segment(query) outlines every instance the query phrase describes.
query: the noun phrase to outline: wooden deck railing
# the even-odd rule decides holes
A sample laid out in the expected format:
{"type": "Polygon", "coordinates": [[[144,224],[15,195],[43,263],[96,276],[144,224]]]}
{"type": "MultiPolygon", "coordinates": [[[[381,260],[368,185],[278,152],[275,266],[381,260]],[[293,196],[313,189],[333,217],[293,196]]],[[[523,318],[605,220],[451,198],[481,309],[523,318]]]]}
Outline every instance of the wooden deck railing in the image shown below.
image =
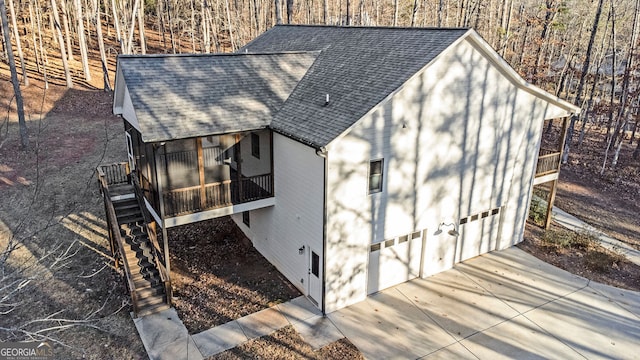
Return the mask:
{"type": "Polygon", "coordinates": [[[175,216],[219,208],[235,204],[258,200],[273,196],[273,174],[265,174],[249,177],[244,177],[240,180],[229,180],[217,183],[205,184],[204,189],[205,198],[203,202],[201,198],[202,191],[201,186],[196,186],[166,191],[163,194],[164,198],[165,214],[168,216],[175,216]]]}
{"type": "Polygon", "coordinates": [[[129,183],[130,168],[128,162],[117,163],[104,165],[100,165],[98,168],[101,172],[105,180],[107,185],[112,185],[125,183],[129,183]]]}
{"type": "Polygon", "coordinates": [[[125,278],[128,289],[131,296],[134,313],[137,313],[139,309],[137,295],[135,290],[135,286],[132,280],[132,274],[126,259],[124,241],[121,236],[117,220],[115,209],[112,202],[108,187],[108,175],[103,171],[104,167],[98,167],[97,170],[99,183],[105,206],[105,211],[107,218],[108,229],[110,237],[112,252],[114,254],[115,266],[117,268],[119,267],[118,254],[119,256],[125,271],[125,278]]]}
{"type": "Polygon", "coordinates": [[[557,151],[553,151],[544,149],[541,149],[539,155],[536,168],[535,176],[541,176],[553,173],[558,172],[560,168],[560,157],[561,153],[557,151]]]}

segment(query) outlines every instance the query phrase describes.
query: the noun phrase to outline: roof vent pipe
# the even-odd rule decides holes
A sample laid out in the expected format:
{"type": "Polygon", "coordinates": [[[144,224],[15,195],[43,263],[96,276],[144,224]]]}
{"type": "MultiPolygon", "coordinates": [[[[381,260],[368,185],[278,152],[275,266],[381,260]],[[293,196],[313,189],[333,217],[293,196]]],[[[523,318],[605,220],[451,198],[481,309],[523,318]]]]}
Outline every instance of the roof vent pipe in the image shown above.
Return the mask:
{"type": "Polygon", "coordinates": [[[325,106],[329,105],[330,99],[328,92],[326,95],[325,102],[324,106],[325,106]]]}

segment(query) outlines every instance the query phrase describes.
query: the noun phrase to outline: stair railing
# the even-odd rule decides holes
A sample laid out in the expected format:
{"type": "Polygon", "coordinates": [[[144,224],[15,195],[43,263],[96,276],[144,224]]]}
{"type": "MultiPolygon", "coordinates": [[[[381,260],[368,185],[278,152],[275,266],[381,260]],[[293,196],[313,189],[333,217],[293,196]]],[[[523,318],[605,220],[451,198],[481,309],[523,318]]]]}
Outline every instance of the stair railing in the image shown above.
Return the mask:
{"type": "Polygon", "coordinates": [[[135,286],[132,280],[132,273],[126,260],[124,244],[117,221],[116,212],[109,193],[107,180],[101,167],[97,167],[97,174],[101,192],[103,196],[105,207],[105,211],[107,218],[107,222],[109,229],[110,238],[116,269],[118,266],[118,260],[116,250],[120,255],[124,268],[126,281],[131,298],[134,313],[137,314],[139,309],[137,295],[135,290],[135,286]],[[113,243],[117,244],[116,248],[113,243]]]}
{"type": "Polygon", "coordinates": [[[137,172],[133,170],[130,177],[132,182],[138,203],[143,215],[145,227],[150,240],[153,259],[158,270],[165,289],[167,304],[171,305],[171,297],[172,291],[171,284],[164,262],[164,256],[168,256],[168,254],[162,254],[159,250],[159,245],[157,239],[157,235],[155,231],[151,231],[149,224],[154,221],[146,206],[143,193],[137,176],[137,172]]]}

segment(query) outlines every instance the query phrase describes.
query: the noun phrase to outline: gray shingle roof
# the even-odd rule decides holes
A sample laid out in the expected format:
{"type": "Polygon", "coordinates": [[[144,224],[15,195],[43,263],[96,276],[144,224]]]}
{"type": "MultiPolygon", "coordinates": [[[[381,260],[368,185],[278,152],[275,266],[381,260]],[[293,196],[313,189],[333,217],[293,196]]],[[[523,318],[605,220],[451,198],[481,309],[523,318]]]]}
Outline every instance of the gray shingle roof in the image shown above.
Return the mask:
{"type": "Polygon", "coordinates": [[[269,30],[244,47],[240,52],[303,51],[321,51],[319,56],[271,122],[272,129],[315,147],[325,146],[342,133],[459,38],[467,33],[467,29],[426,29],[404,28],[340,27],[280,25],[269,30]],[[330,104],[324,107],[326,94],[330,95],[330,104]]]}
{"type": "Polygon", "coordinates": [[[119,56],[118,68],[122,73],[134,107],[144,142],[149,142],[258,129],[268,126],[279,109],[319,54],[298,52],[274,54],[231,54],[201,55],[119,56]]]}

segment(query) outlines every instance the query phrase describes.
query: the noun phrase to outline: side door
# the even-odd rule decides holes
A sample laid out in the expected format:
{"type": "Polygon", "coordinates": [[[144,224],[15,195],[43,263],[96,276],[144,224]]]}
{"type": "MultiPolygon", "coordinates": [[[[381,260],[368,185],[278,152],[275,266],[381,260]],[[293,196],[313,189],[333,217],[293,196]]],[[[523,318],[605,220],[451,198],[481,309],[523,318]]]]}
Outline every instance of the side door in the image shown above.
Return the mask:
{"type": "Polygon", "coordinates": [[[320,304],[322,297],[322,261],[321,254],[315,249],[308,245],[308,270],[307,293],[308,298],[317,306],[319,307],[322,305],[320,304]]]}

